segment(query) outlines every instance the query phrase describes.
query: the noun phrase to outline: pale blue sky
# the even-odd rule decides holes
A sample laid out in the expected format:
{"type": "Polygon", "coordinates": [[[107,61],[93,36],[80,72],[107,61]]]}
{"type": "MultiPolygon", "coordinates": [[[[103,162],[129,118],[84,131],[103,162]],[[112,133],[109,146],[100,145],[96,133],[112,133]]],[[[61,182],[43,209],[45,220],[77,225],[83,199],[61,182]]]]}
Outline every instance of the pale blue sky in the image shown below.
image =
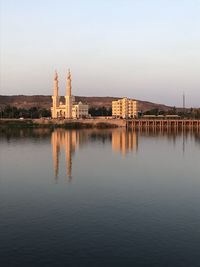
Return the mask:
{"type": "Polygon", "coordinates": [[[65,76],[67,69],[71,68],[73,79],[73,91],[74,95],[97,96],[125,96],[173,105],[182,105],[182,92],[185,91],[187,106],[200,106],[200,0],[88,0],[1,0],[0,59],[1,74],[0,93],[8,95],[13,94],[53,94],[53,73],[56,68],[59,75],[60,95],[65,94],[65,76]]]}

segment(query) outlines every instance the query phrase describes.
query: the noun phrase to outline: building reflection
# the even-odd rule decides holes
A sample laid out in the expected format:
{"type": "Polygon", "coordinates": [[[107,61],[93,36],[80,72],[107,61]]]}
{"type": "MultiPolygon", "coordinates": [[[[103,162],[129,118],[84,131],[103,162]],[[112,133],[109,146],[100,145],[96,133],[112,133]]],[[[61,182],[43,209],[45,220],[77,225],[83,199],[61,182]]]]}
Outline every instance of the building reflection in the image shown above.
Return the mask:
{"type": "Polygon", "coordinates": [[[112,136],[112,148],[114,152],[119,152],[124,156],[129,152],[138,150],[138,132],[134,131],[128,131],[124,129],[119,131],[120,130],[113,131],[112,136]]]}

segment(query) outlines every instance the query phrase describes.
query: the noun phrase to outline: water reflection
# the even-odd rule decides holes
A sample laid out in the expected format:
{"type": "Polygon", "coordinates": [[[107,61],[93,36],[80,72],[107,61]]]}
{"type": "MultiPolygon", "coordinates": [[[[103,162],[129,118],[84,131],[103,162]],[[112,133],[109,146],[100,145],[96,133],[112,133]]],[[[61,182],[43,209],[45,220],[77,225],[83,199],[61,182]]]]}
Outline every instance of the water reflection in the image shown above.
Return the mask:
{"type": "Polygon", "coordinates": [[[104,144],[108,143],[112,143],[112,150],[115,152],[120,152],[124,156],[129,152],[133,150],[138,150],[138,132],[128,131],[124,130],[86,130],[88,131],[82,130],[70,130],[58,129],[53,131],[51,135],[52,152],[53,156],[54,174],[56,181],[59,176],[59,159],[63,150],[65,154],[66,168],[66,175],[71,182],[72,176],[72,158],[76,150],[81,146],[89,142],[87,141],[94,142],[100,141],[104,144]]]}
{"type": "Polygon", "coordinates": [[[113,131],[112,134],[112,150],[115,152],[121,152],[121,153],[124,157],[127,153],[135,150],[136,152],[138,149],[138,132],[134,131],[130,131],[122,130],[120,131],[113,131]]]}
{"type": "Polygon", "coordinates": [[[53,158],[54,174],[56,181],[59,176],[59,161],[62,150],[65,155],[65,159],[66,175],[71,182],[72,176],[72,159],[75,152],[78,149],[89,142],[100,142],[105,145],[112,145],[112,149],[114,153],[120,153],[124,157],[131,152],[138,152],[139,148],[139,140],[148,137],[158,138],[159,137],[166,138],[168,142],[173,144],[173,146],[176,146],[176,140],[182,138],[182,147],[183,155],[185,152],[185,144],[190,137],[194,138],[195,142],[200,143],[200,136],[198,131],[194,132],[188,131],[158,131],[152,130],[128,131],[125,129],[101,130],[73,130],[57,129],[52,132],[51,139],[53,158]]]}
{"type": "Polygon", "coordinates": [[[72,156],[79,145],[80,140],[79,137],[80,137],[79,132],[75,131],[68,131],[61,129],[59,129],[52,132],[51,140],[53,152],[54,171],[54,175],[56,179],[57,179],[59,172],[59,158],[62,147],[65,151],[66,163],[66,173],[70,180],[71,180],[72,174],[72,156]]]}
{"type": "Polygon", "coordinates": [[[72,177],[72,159],[74,154],[76,150],[80,148],[84,145],[88,143],[88,141],[93,142],[101,141],[103,145],[107,143],[106,142],[110,143],[112,138],[112,134],[111,136],[112,131],[107,130],[109,131],[85,130],[73,130],[57,129],[52,132],[51,136],[52,152],[53,156],[54,174],[55,179],[57,180],[59,176],[59,162],[62,151],[63,151],[65,155],[66,175],[67,176],[69,181],[71,181],[72,177]]]}
{"type": "Polygon", "coordinates": [[[24,144],[24,143],[34,139],[35,144],[42,144],[51,142],[52,148],[53,166],[55,179],[58,180],[59,174],[59,167],[62,154],[65,156],[65,162],[64,169],[67,180],[71,181],[73,174],[73,169],[72,171],[73,164],[72,160],[76,151],[87,144],[90,145],[100,143],[105,146],[110,147],[114,153],[118,153],[124,157],[133,152],[141,153],[145,153],[144,146],[140,147],[142,142],[146,139],[153,138],[157,139],[160,138],[167,141],[170,145],[177,146],[177,142],[183,154],[187,152],[187,145],[190,141],[195,142],[196,145],[200,146],[200,134],[199,130],[183,130],[183,131],[175,129],[162,130],[158,129],[141,129],[137,131],[122,129],[112,129],[100,130],[96,129],[78,130],[54,129],[56,130],[46,129],[13,129],[10,128],[6,129],[0,129],[0,142],[5,140],[10,144],[17,139],[18,143],[24,144]]]}

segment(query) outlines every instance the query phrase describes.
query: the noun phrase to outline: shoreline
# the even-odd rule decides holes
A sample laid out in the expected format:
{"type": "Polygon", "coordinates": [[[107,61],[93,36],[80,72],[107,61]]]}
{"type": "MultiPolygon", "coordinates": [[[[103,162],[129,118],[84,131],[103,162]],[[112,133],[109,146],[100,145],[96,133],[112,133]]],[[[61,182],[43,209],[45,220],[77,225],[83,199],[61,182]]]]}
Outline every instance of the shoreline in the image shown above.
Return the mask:
{"type": "Polygon", "coordinates": [[[16,119],[0,119],[0,128],[54,128],[78,129],[87,128],[85,129],[94,128],[105,129],[110,128],[125,127],[126,125],[126,121],[124,120],[110,119],[101,118],[103,119],[92,119],[94,118],[88,119],[71,120],[61,119],[49,119],[44,118],[40,119],[22,119],[24,120],[16,119]]]}
{"type": "Polygon", "coordinates": [[[121,119],[117,119],[106,117],[101,118],[79,119],[51,119],[47,118],[33,119],[0,119],[0,128],[46,128],[53,129],[57,128],[72,129],[96,129],[94,128],[101,129],[118,128],[141,129],[143,128],[148,129],[152,128],[153,129],[157,128],[160,129],[174,129],[181,128],[183,129],[188,128],[192,129],[196,128],[200,130],[200,120],[192,120],[184,119],[186,120],[178,119],[163,120],[153,119],[146,119],[148,120],[140,119],[129,120],[121,119]]]}

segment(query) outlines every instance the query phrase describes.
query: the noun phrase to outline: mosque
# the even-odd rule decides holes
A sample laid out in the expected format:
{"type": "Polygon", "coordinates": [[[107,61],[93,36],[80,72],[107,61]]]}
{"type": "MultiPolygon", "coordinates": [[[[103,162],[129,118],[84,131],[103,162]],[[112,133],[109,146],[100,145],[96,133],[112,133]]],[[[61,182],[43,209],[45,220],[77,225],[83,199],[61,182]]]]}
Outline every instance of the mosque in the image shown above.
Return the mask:
{"type": "Polygon", "coordinates": [[[88,117],[88,105],[81,102],[77,103],[75,102],[75,98],[71,93],[72,89],[71,84],[71,74],[69,69],[67,76],[66,86],[66,90],[65,103],[60,102],[60,98],[58,94],[58,88],[59,90],[58,83],[58,76],[57,72],[55,72],[54,81],[54,93],[52,97],[52,101],[51,114],[52,118],[58,118],[73,119],[84,118],[88,117]]]}

